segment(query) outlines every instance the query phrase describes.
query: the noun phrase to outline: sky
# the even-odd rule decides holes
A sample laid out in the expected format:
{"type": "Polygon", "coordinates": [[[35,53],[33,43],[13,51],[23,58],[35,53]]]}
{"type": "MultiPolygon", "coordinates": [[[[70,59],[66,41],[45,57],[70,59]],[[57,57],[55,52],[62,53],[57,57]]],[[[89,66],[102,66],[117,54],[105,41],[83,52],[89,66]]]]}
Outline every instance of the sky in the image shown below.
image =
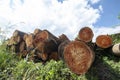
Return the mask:
{"type": "Polygon", "coordinates": [[[2,34],[3,35],[9,37],[11,36],[15,29],[16,30],[17,29],[27,33],[32,33],[36,27],[37,28],[44,30],[42,29],[47,29],[57,37],[62,34],[66,34],[71,40],[75,38],[81,28],[87,26],[91,28],[93,30],[94,34],[94,40],[98,35],[105,34],[112,34],[120,32],[120,20],[117,18],[120,12],[120,4],[119,6],[120,0],[0,0],[0,31],[2,31],[2,33],[0,33],[0,38],[2,34]]]}

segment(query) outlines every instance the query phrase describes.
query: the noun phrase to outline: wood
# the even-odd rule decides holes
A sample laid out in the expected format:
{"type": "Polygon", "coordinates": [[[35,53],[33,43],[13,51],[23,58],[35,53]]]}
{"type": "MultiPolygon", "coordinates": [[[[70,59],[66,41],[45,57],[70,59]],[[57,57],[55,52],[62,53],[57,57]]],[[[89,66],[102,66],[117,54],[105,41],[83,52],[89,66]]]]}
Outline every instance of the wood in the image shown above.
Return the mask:
{"type": "Polygon", "coordinates": [[[94,60],[95,55],[94,54],[94,53],[84,42],[80,41],[73,41],[71,42],[67,45],[66,46],[64,49],[64,56],[65,62],[72,72],[73,72],[79,75],[84,74],[88,71],[92,64],[94,60]]]}
{"type": "Polygon", "coordinates": [[[57,43],[58,38],[56,37],[51,33],[47,30],[43,30],[43,31],[36,35],[34,41],[33,41],[36,51],[37,49],[40,53],[44,54],[45,53],[49,56],[51,52],[57,51],[58,47],[58,41],[57,43]]]}
{"type": "Polygon", "coordinates": [[[58,52],[52,52],[49,56],[49,60],[53,60],[57,61],[60,60],[58,54],[58,52]]]}
{"type": "Polygon", "coordinates": [[[113,45],[112,50],[113,54],[117,56],[120,56],[120,43],[113,45]]]}
{"type": "Polygon", "coordinates": [[[58,48],[58,55],[60,59],[64,61],[64,50],[66,46],[67,45],[71,42],[68,40],[66,40],[60,44],[58,48]]]}
{"type": "Polygon", "coordinates": [[[96,39],[96,45],[101,48],[108,48],[112,46],[112,38],[108,35],[99,35],[96,39]]]}
{"type": "Polygon", "coordinates": [[[74,40],[80,40],[85,42],[89,42],[93,40],[92,39],[94,35],[92,29],[88,27],[83,27],[83,28],[79,30],[81,31],[79,31],[77,39],[74,40]]]}
{"type": "Polygon", "coordinates": [[[15,30],[12,37],[15,39],[13,39],[14,41],[13,42],[17,44],[22,41],[24,36],[26,33],[23,32],[18,30],[15,30]]]}
{"type": "Polygon", "coordinates": [[[36,28],[33,33],[35,35],[36,35],[39,33],[43,31],[41,30],[37,28],[36,28]]]}
{"type": "Polygon", "coordinates": [[[58,40],[59,42],[58,43],[59,45],[63,42],[67,40],[69,40],[69,38],[64,34],[63,34],[59,36],[58,40]]]}

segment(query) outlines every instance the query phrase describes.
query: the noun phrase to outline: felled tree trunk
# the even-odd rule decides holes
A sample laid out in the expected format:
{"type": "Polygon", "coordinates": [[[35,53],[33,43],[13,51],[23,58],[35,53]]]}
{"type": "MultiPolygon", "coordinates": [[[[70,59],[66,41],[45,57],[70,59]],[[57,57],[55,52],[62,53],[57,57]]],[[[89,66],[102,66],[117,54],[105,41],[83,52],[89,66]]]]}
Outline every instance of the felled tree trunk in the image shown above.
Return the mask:
{"type": "Polygon", "coordinates": [[[92,39],[94,35],[92,30],[90,30],[92,29],[88,27],[84,27],[79,31],[78,36],[75,40],[77,40],[78,42],[78,40],[86,42],[86,43],[92,41],[92,39]]]}
{"type": "Polygon", "coordinates": [[[70,42],[70,40],[66,40],[60,44],[58,48],[58,54],[60,59],[64,60],[64,50],[67,44],[68,45],[70,42]]]}
{"type": "Polygon", "coordinates": [[[69,39],[65,34],[61,34],[63,35],[60,35],[58,39],[58,43],[59,45],[63,42],[67,40],[69,40],[69,39]]]}
{"type": "Polygon", "coordinates": [[[37,35],[39,33],[43,31],[37,28],[34,30],[34,35],[37,35]]]}
{"type": "Polygon", "coordinates": [[[63,54],[65,62],[72,72],[73,72],[79,75],[86,73],[91,66],[94,60],[95,54],[94,56],[94,52],[91,50],[92,49],[88,47],[84,42],[80,41],[73,41],[71,42],[64,47],[64,49],[63,54]]]}
{"type": "Polygon", "coordinates": [[[56,61],[60,60],[59,59],[58,52],[52,52],[49,56],[49,60],[53,60],[52,59],[56,61]]]}
{"type": "Polygon", "coordinates": [[[96,45],[101,48],[106,49],[104,48],[108,48],[112,46],[112,38],[110,36],[106,35],[99,35],[96,39],[96,45]]]}
{"type": "Polygon", "coordinates": [[[56,37],[48,31],[46,30],[41,31],[43,32],[38,33],[35,37],[34,41],[33,42],[36,49],[36,50],[40,51],[38,52],[44,54],[45,53],[49,56],[51,52],[57,51],[58,47],[58,41],[57,43],[58,38],[56,37]]]}
{"type": "Polygon", "coordinates": [[[117,56],[120,56],[120,43],[118,44],[113,45],[112,50],[113,54],[117,56]]]}

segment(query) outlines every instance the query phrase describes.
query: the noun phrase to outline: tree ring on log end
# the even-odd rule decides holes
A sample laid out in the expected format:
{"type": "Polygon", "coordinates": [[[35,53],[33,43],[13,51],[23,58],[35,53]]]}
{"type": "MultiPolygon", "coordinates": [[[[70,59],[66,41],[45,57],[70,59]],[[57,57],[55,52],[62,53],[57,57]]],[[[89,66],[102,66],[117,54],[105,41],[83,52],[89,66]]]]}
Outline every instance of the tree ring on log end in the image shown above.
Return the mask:
{"type": "Polygon", "coordinates": [[[73,41],[71,42],[65,47],[64,52],[64,56],[65,62],[72,72],[73,72],[79,75],[86,73],[91,66],[92,62],[93,64],[94,58],[94,53],[93,52],[84,42],[80,41],[73,41]]]}
{"type": "Polygon", "coordinates": [[[96,38],[96,42],[97,46],[101,47],[102,48],[107,48],[111,46],[112,46],[112,38],[110,36],[106,35],[100,35],[96,38]]]}
{"type": "Polygon", "coordinates": [[[94,35],[92,30],[90,29],[92,28],[87,27],[83,27],[79,32],[78,37],[81,41],[88,42],[90,42],[92,39],[94,35]]]}

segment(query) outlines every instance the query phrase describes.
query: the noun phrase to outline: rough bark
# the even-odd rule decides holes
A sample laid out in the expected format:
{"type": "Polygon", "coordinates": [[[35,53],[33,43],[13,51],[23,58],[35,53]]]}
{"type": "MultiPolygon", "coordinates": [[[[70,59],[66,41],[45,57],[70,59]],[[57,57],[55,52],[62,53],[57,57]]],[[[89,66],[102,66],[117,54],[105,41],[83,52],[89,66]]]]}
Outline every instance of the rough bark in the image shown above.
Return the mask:
{"type": "Polygon", "coordinates": [[[63,42],[67,40],[69,40],[69,39],[65,34],[61,34],[63,35],[60,35],[58,39],[58,43],[59,45],[63,42]]]}
{"type": "Polygon", "coordinates": [[[36,50],[40,51],[38,52],[44,54],[45,53],[49,56],[51,52],[57,51],[58,47],[58,41],[57,43],[58,38],[53,35],[53,34],[46,30],[43,30],[43,31],[36,35],[34,41],[33,42],[36,50]]]}
{"type": "Polygon", "coordinates": [[[93,54],[95,53],[91,50],[92,49],[88,47],[84,42],[80,41],[73,41],[71,42],[67,45],[66,46],[64,49],[64,58],[65,62],[72,72],[73,72],[79,75],[83,74],[87,72],[91,66],[94,60],[95,55],[93,54]]]}
{"type": "Polygon", "coordinates": [[[112,46],[112,38],[108,35],[99,35],[96,39],[96,45],[101,48],[108,48],[112,46]]]}
{"type": "Polygon", "coordinates": [[[71,42],[68,40],[66,40],[60,44],[58,48],[58,54],[60,59],[64,60],[64,50],[66,46],[67,45],[71,42]]]}
{"type": "Polygon", "coordinates": [[[74,40],[80,40],[85,42],[89,42],[93,40],[92,39],[94,35],[92,29],[88,27],[84,27],[81,29],[80,30],[78,34],[78,37],[74,40]]]}

